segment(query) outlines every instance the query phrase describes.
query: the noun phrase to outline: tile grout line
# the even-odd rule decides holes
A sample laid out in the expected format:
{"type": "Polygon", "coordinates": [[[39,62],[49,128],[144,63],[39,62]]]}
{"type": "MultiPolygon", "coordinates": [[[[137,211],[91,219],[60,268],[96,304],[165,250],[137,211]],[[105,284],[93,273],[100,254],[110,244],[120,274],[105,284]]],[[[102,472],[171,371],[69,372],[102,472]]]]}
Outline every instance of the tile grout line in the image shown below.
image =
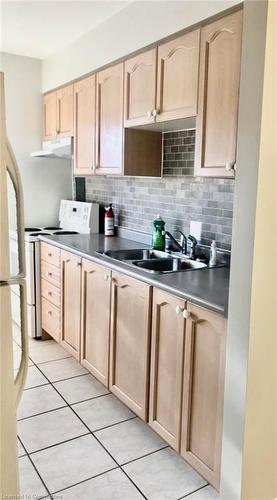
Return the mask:
{"type": "MultiPolygon", "coordinates": [[[[52,500],[52,496],[50,491],[43,479],[37,468],[31,458],[28,452],[27,453],[25,456],[27,456],[29,461],[30,461],[34,468],[37,474],[46,490],[48,495],[49,495],[52,500]]],[[[42,497],[37,497],[40,498],[44,498],[42,497]]]]}
{"type": "Polygon", "coordinates": [[[207,487],[211,485],[208,483],[204,485],[205,486],[200,487],[193,491],[183,496],[178,498],[177,500],[182,500],[188,497],[188,496],[192,495],[197,492],[202,490],[207,487]]]}
{"type": "MultiPolygon", "coordinates": [[[[59,392],[56,388],[50,381],[48,378],[49,382],[56,391],[62,398],[65,402],[66,404],[74,413],[87,429],[89,432],[96,440],[100,445],[112,459],[115,463],[129,480],[135,487],[143,497],[145,500],[149,500],[147,498],[139,488],[125,472],[117,461],[99,440],[93,433],[81,418],[75,411],[67,402],[65,399],[59,392]]],[[[38,365],[37,367],[43,374],[42,369],[41,371],[38,365]]]]}
{"type": "MultiPolygon", "coordinates": [[[[71,409],[75,415],[87,429],[88,433],[64,441],[30,453],[26,451],[26,455],[30,460],[42,481],[48,492],[51,499],[53,499],[52,495],[59,493],[60,491],[64,491],[77,485],[90,480],[94,478],[116,469],[119,468],[121,471],[139,492],[145,500],[149,500],[147,498],[132,479],[123,468],[124,466],[156,453],[164,449],[169,448],[169,444],[152,452],[150,452],[140,457],[133,459],[122,464],[119,464],[113,456],[94,433],[130,420],[134,420],[137,416],[132,417],[123,421],[112,424],[103,428],[92,431],[72,407],[77,404],[112,394],[111,392],[82,401],[74,403],[68,403],[61,393],[57,389],[54,384],[60,382],[74,378],[77,378],[78,376],[71,377],[54,382],[50,381],[40,368],[39,365],[44,363],[35,364],[35,362],[34,365],[44,376],[49,383],[42,385],[51,385],[64,401],[66,405],[62,407],[53,409],[42,413],[47,413],[67,407],[71,409]],[[108,470],[67,487],[52,493],[50,491],[42,479],[38,471],[31,458],[30,454],[32,455],[49,448],[62,444],[87,435],[92,435],[100,445],[118,466],[108,470]]],[[[203,486],[191,492],[184,496],[177,498],[180,500],[184,499],[188,496],[210,485],[208,483],[203,486]]],[[[38,414],[18,420],[20,421],[40,415],[38,414]]],[[[89,373],[78,375],[81,376],[90,375],[89,373]]],[[[67,358],[61,358],[60,360],[65,359],[69,359],[67,358]]],[[[60,361],[58,360],[52,360],[55,361],[60,361]]],[[[24,444],[23,447],[25,449],[24,444]]]]}

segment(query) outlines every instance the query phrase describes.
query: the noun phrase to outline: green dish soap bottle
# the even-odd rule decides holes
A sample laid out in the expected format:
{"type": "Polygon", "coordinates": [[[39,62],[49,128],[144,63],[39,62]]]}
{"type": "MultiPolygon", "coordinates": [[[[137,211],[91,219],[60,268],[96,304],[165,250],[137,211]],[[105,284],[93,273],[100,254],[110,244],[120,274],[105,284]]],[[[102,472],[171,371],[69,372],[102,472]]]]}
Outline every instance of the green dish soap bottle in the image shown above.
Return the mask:
{"type": "Polygon", "coordinates": [[[153,222],[153,226],[152,245],[153,249],[165,251],[165,223],[162,219],[160,215],[158,215],[156,219],[153,222]]]}

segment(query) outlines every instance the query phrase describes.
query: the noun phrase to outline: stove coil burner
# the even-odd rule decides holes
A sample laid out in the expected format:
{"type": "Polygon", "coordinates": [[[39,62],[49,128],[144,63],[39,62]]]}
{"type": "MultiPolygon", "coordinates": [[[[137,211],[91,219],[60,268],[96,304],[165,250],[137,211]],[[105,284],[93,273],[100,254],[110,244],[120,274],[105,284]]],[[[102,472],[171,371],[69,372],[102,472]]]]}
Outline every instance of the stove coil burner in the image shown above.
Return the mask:
{"type": "Polygon", "coordinates": [[[36,236],[44,235],[48,235],[52,234],[47,232],[41,231],[39,232],[35,232],[30,234],[30,236],[36,236]]]}
{"type": "Polygon", "coordinates": [[[23,230],[26,232],[33,232],[37,231],[35,232],[40,232],[41,230],[40,228],[32,227],[27,227],[23,230]]]}
{"type": "Polygon", "coordinates": [[[55,231],[53,234],[58,235],[64,235],[79,234],[77,231],[70,231],[63,230],[59,231],[55,231]]]}
{"type": "Polygon", "coordinates": [[[43,230],[61,230],[62,228],[54,226],[50,226],[48,227],[44,227],[43,230]]]}

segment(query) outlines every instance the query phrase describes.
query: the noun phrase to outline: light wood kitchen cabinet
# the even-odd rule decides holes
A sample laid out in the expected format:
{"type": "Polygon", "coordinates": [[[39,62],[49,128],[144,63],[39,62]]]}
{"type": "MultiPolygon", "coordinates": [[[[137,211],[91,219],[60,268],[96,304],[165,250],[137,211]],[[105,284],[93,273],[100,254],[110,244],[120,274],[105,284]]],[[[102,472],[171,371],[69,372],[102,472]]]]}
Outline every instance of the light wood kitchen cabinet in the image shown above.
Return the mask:
{"type": "Polygon", "coordinates": [[[69,85],[57,90],[57,131],[58,137],[65,137],[73,135],[73,85],[69,85]]]}
{"type": "Polygon", "coordinates": [[[81,315],[82,319],[81,324],[81,363],[101,382],[108,388],[109,358],[109,329],[110,307],[110,281],[111,271],[104,267],[93,262],[83,259],[82,262],[82,311],[81,315]]]}
{"type": "Polygon", "coordinates": [[[201,31],[199,94],[198,114],[196,124],[196,141],[195,176],[233,177],[236,158],[237,126],[238,114],[242,27],[242,10],[214,22],[204,27],[201,31]]]}
{"type": "Polygon", "coordinates": [[[57,102],[56,91],[44,95],[43,102],[44,109],[43,113],[44,121],[44,140],[52,140],[56,138],[57,132],[56,123],[57,125],[57,102]]]}
{"type": "Polygon", "coordinates": [[[91,174],[94,172],[96,163],[95,152],[95,133],[96,93],[95,75],[92,75],[75,83],[74,86],[74,174],[79,175],[91,174]]]}
{"type": "Polygon", "coordinates": [[[182,393],[184,362],[185,336],[185,320],[182,313],[185,307],[185,302],[172,295],[154,288],[153,295],[152,322],[151,368],[150,389],[149,422],[150,426],[170,444],[175,450],[179,451],[180,444],[181,426],[182,393]]]}
{"type": "Polygon", "coordinates": [[[182,434],[181,443],[181,455],[212,484],[215,488],[219,488],[222,431],[224,388],[225,360],[226,328],[226,321],[224,317],[201,307],[188,303],[187,309],[189,317],[186,322],[185,364],[183,398],[182,434]]]}
{"type": "Polygon", "coordinates": [[[126,60],[124,64],[124,85],[125,89],[124,106],[124,123],[125,127],[142,125],[156,121],[152,113],[156,106],[156,68],[157,48],[152,49],[126,60]]]}
{"type": "Polygon", "coordinates": [[[198,29],[187,33],[166,43],[159,45],[158,50],[158,56],[157,95],[157,106],[154,112],[157,122],[185,118],[197,115],[198,78],[199,60],[199,52],[200,30],[198,29]]]}
{"type": "Polygon", "coordinates": [[[147,420],[148,404],[149,366],[151,311],[151,287],[148,285],[137,280],[118,273],[113,273],[112,278],[111,332],[110,371],[110,390],[143,420],[147,420]]]}
{"type": "Polygon", "coordinates": [[[73,134],[73,85],[69,85],[62,88],[44,95],[44,140],[52,140],[56,138],[60,138],[74,135],[73,134]]]}
{"type": "Polygon", "coordinates": [[[80,334],[81,312],[81,258],[78,256],[66,251],[61,251],[61,294],[62,298],[61,307],[61,345],[76,358],[80,361],[80,334]]]}
{"type": "Polygon", "coordinates": [[[96,174],[119,174],[122,172],[123,152],[123,63],[120,63],[97,73],[96,78],[96,170],[96,174]]]}

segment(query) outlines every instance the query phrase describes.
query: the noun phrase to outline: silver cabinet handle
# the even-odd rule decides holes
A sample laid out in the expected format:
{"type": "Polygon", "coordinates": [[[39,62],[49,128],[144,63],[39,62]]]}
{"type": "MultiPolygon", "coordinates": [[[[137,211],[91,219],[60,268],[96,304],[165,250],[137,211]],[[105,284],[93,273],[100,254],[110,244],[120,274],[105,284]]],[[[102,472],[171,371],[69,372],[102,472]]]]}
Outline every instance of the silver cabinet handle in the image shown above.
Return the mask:
{"type": "Polygon", "coordinates": [[[177,315],[181,315],[184,311],[184,308],[180,307],[181,306],[176,306],[175,311],[177,315]]]}
{"type": "Polygon", "coordinates": [[[189,312],[186,308],[183,312],[183,316],[185,319],[189,319],[191,316],[190,310],[189,312]]]}
{"type": "Polygon", "coordinates": [[[52,316],[52,311],[47,311],[48,315],[52,316]]]}
{"type": "Polygon", "coordinates": [[[52,296],[52,292],[50,291],[48,291],[48,296],[52,296]]]}
{"type": "Polygon", "coordinates": [[[104,280],[107,281],[109,280],[109,275],[108,274],[104,274],[104,280]]]}
{"type": "Polygon", "coordinates": [[[152,117],[153,114],[152,111],[149,111],[148,110],[147,115],[149,118],[152,117]]]}
{"type": "Polygon", "coordinates": [[[81,262],[77,262],[77,266],[81,266],[83,264],[81,262]]]}
{"type": "Polygon", "coordinates": [[[48,257],[52,257],[52,253],[48,253],[48,257]]]}
{"type": "Polygon", "coordinates": [[[234,170],[234,165],[236,164],[232,163],[226,163],[225,168],[226,171],[230,171],[234,170]]]}

